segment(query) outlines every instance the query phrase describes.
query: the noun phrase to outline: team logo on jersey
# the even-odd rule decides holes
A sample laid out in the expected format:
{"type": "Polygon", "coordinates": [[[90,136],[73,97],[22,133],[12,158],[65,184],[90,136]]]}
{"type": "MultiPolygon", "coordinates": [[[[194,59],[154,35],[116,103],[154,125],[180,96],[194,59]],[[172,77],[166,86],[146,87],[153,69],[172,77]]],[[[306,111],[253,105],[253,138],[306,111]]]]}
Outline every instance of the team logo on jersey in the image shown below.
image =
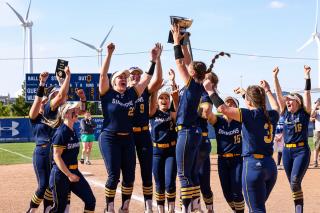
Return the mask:
{"type": "Polygon", "coordinates": [[[19,134],[19,130],[18,132],[17,128],[19,125],[19,123],[14,121],[12,121],[11,126],[7,127],[2,126],[0,122],[0,135],[1,137],[1,132],[6,131],[11,131],[11,136],[15,136],[19,134]]]}

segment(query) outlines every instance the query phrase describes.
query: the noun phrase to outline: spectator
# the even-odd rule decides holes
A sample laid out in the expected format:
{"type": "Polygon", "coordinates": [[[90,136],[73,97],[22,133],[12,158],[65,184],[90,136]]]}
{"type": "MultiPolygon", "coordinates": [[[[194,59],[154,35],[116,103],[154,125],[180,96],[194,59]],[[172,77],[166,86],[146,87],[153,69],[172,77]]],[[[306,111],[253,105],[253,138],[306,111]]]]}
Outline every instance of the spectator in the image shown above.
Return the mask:
{"type": "Polygon", "coordinates": [[[314,166],[315,168],[318,167],[318,158],[320,146],[320,99],[318,99],[315,103],[313,108],[311,112],[311,120],[314,120],[315,126],[314,132],[313,133],[314,151],[314,166]]]}
{"type": "Polygon", "coordinates": [[[80,160],[81,164],[84,164],[84,162],[88,165],[91,165],[91,163],[89,159],[92,148],[93,141],[95,141],[94,130],[94,129],[96,126],[96,124],[92,118],[90,112],[86,111],[86,112],[84,115],[84,119],[82,119],[80,124],[81,132],[81,139],[83,147],[82,152],[81,158],[80,160]],[[84,155],[86,155],[86,157],[85,162],[84,159],[84,155]]]}

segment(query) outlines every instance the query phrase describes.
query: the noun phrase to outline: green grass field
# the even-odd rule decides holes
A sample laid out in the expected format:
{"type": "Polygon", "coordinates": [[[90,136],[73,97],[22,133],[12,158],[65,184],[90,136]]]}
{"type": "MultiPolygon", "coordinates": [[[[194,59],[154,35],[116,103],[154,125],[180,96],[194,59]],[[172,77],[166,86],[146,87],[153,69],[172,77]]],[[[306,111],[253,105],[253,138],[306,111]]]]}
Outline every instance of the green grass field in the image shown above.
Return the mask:
{"type": "MultiPolygon", "coordinates": [[[[27,143],[8,143],[0,144],[0,165],[18,164],[25,163],[31,163],[32,161],[31,157],[32,159],[33,150],[35,145],[32,141],[27,143]],[[16,152],[14,153],[9,153],[11,152],[16,152]],[[24,156],[19,156],[22,155],[24,156]]],[[[95,159],[101,159],[101,156],[99,148],[97,142],[94,142],[93,147],[92,154],[91,152],[92,157],[90,158],[95,159]]],[[[216,152],[216,144],[215,140],[211,140],[212,148],[211,154],[215,154],[216,152]]],[[[309,144],[312,151],[314,147],[312,138],[309,138],[309,144]]],[[[79,153],[79,157],[80,159],[80,155],[79,153]]]]}

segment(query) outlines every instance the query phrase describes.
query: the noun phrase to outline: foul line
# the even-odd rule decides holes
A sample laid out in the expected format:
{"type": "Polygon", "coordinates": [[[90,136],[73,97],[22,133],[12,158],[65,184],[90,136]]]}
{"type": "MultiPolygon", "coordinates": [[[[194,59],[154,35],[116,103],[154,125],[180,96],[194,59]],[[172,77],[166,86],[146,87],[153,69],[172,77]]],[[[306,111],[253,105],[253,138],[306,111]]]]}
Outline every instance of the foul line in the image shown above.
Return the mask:
{"type": "Polygon", "coordinates": [[[31,159],[32,161],[32,158],[22,154],[5,149],[1,148],[0,149],[1,150],[14,154],[27,159],[31,159]]]}
{"type": "MultiPolygon", "coordinates": [[[[103,189],[105,188],[105,184],[101,182],[97,181],[87,177],[88,178],[86,178],[88,182],[89,182],[93,185],[97,187],[103,188],[103,189]]],[[[143,197],[132,194],[132,197],[130,197],[134,200],[144,203],[144,199],[143,197]]],[[[157,204],[154,200],[152,204],[154,206],[152,207],[157,207],[157,204]]],[[[181,213],[181,211],[176,208],[175,211],[177,213],[181,213]]],[[[119,189],[117,189],[116,192],[121,193],[121,190],[119,189]]]]}

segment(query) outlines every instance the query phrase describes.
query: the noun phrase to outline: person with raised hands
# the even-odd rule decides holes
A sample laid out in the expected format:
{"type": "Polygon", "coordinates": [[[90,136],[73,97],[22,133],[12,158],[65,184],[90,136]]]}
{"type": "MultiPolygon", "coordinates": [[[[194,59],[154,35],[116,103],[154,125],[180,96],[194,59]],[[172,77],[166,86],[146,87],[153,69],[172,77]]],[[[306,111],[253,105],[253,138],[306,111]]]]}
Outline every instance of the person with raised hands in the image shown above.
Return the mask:
{"type": "Polygon", "coordinates": [[[116,46],[111,42],[107,47],[107,54],[100,71],[99,90],[104,120],[102,130],[99,139],[99,145],[101,153],[103,157],[108,174],[108,178],[105,187],[105,193],[106,205],[105,212],[115,212],[114,207],[114,201],[116,190],[120,177],[120,170],[123,176],[121,185],[122,197],[122,203],[119,212],[129,212],[129,207],[130,199],[132,194],[135,175],[135,167],[136,163],[135,148],[132,131],[133,127],[132,122],[134,114],[135,101],[140,97],[149,83],[155,70],[158,55],[159,55],[159,48],[155,47],[151,50],[151,59],[150,66],[147,72],[141,76],[141,80],[134,86],[128,88],[127,81],[130,74],[128,70],[123,70],[114,72],[110,82],[107,74],[108,72],[112,56],[116,46]]]}
{"type": "MultiPolygon", "coordinates": [[[[133,136],[136,150],[139,162],[142,181],[143,192],[145,204],[145,212],[148,213],[152,212],[152,197],[153,193],[152,174],[152,162],[153,158],[152,153],[153,148],[149,128],[149,101],[150,95],[156,91],[161,87],[162,79],[162,74],[161,55],[163,47],[160,43],[156,43],[155,46],[156,53],[155,58],[156,66],[156,70],[155,74],[151,78],[150,82],[141,95],[135,102],[135,107],[133,119],[133,136]]],[[[132,87],[136,85],[140,82],[143,71],[138,67],[130,67],[129,70],[130,74],[128,86],[132,87]]]]}
{"type": "Polygon", "coordinates": [[[176,149],[177,171],[181,186],[182,212],[191,212],[191,209],[195,210],[199,207],[200,199],[200,186],[195,184],[193,180],[193,174],[195,174],[195,166],[198,150],[201,140],[201,127],[200,129],[197,110],[200,103],[201,96],[204,90],[202,82],[207,72],[207,68],[204,62],[198,61],[194,61],[187,65],[186,59],[190,58],[188,51],[183,51],[180,41],[183,37],[180,33],[180,28],[177,24],[173,25],[171,30],[173,35],[175,60],[177,67],[178,73],[184,83],[184,87],[180,90],[179,105],[177,112],[177,129],[178,133],[176,149]],[[193,204],[196,208],[192,208],[193,204]]]}
{"type": "Polygon", "coordinates": [[[310,92],[311,88],[311,83],[310,74],[311,68],[305,65],[304,68],[305,88],[303,97],[298,93],[291,93],[284,97],[278,79],[279,69],[277,66],[273,71],[273,76],[277,98],[281,110],[281,114],[284,118],[283,131],[284,143],[283,154],[283,166],[290,184],[296,213],[302,213],[303,211],[304,199],[301,184],[310,162],[310,148],[308,144],[308,127],[310,118],[311,106],[311,96],[310,92]]]}
{"type": "Polygon", "coordinates": [[[172,213],[175,212],[176,186],[176,179],[177,171],[175,151],[176,151],[176,133],[175,129],[176,113],[174,108],[170,107],[170,95],[172,98],[173,106],[177,104],[178,92],[177,87],[174,82],[174,72],[171,68],[169,72],[169,78],[171,82],[171,89],[165,86],[160,90],[151,95],[150,106],[149,112],[150,116],[151,136],[153,144],[153,174],[156,187],[156,191],[155,195],[157,203],[157,213],[165,213],[164,203],[167,198],[168,213],[172,213]]]}
{"type": "Polygon", "coordinates": [[[48,72],[42,72],[39,77],[39,86],[33,103],[29,112],[29,116],[32,127],[34,137],[36,145],[34,149],[32,162],[37,179],[38,185],[37,189],[33,195],[30,202],[30,206],[27,213],[37,212],[36,211],[43,200],[44,212],[48,212],[53,204],[52,197],[52,193],[49,188],[49,181],[51,166],[50,158],[51,138],[51,128],[47,125],[43,123],[43,109],[47,99],[44,94],[45,90],[45,83],[48,78],[49,74],[48,72]]]}
{"type": "Polygon", "coordinates": [[[279,107],[270,90],[269,84],[265,81],[260,81],[260,86],[254,85],[247,88],[245,96],[245,103],[248,108],[239,108],[231,107],[224,103],[224,102],[215,91],[214,86],[209,80],[205,80],[204,86],[217,110],[219,112],[231,119],[242,123],[242,153],[243,159],[242,182],[242,186],[244,197],[250,212],[266,212],[265,204],[275,184],[277,177],[277,170],[276,165],[272,156],[273,152],[273,144],[274,132],[279,116],[279,107]],[[272,109],[267,111],[266,101],[265,103],[266,96],[267,96],[272,109]]]}

